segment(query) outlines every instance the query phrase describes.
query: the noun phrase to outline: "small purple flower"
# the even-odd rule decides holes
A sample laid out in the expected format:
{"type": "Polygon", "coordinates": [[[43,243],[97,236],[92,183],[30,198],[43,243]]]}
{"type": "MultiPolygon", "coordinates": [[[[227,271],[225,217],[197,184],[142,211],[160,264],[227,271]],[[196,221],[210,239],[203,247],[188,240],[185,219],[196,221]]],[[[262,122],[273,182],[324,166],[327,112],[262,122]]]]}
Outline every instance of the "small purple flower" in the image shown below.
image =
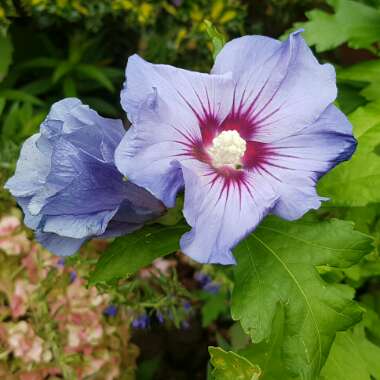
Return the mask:
{"type": "Polygon", "coordinates": [[[207,292],[213,294],[217,294],[219,292],[220,288],[220,284],[218,284],[214,282],[211,282],[207,284],[202,288],[207,292]]]}
{"type": "Polygon", "coordinates": [[[337,93],[334,67],[328,64],[320,65],[297,31],[284,42],[261,36],[246,36],[233,40],[226,44],[217,57],[211,74],[192,72],[165,65],[150,64],[135,54],[129,58],[126,70],[127,79],[121,95],[122,105],[133,124],[116,150],[115,159],[117,167],[135,183],[147,189],[168,207],[174,207],[178,191],[185,189],[184,216],[193,229],[183,236],[180,243],[183,252],[199,262],[208,263],[235,264],[231,249],[250,233],[269,212],[288,220],[298,219],[309,210],[319,208],[323,199],[316,193],[316,184],[320,177],[342,161],[349,159],[357,146],[348,119],[333,105],[337,93]]]}
{"type": "Polygon", "coordinates": [[[183,303],[183,307],[186,312],[190,312],[192,308],[192,306],[190,302],[186,301],[184,302],[183,303]]]}
{"type": "Polygon", "coordinates": [[[114,305],[109,305],[108,308],[107,306],[103,312],[104,315],[111,317],[115,317],[117,314],[118,310],[116,306],[114,305]]]}
{"type": "Polygon", "coordinates": [[[144,314],[143,314],[139,316],[132,321],[132,327],[135,329],[145,329],[148,327],[149,327],[150,320],[148,315],[144,314]]]}
{"type": "Polygon", "coordinates": [[[212,282],[212,280],[210,276],[202,272],[199,272],[195,273],[194,277],[201,285],[203,290],[210,293],[214,294],[218,293],[220,289],[220,285],[214,282],[212,282]]]}
{"type": "Polygon", "coordinates": [[[56,103],[52,107],[50,113],[40,127],[40,132],[27,139],[22,148],[15,174],[5,185],[15,197],[25,213],[25,224],[36,231],[36,237],[44,246],[56,254],[64,256],[72,254],[89,238],[115,236],[131,232],[142,226],[144,222],[162,214],[164,210],[162,203],[154,198],[150,193],[128,181],[124,181],[123,176],[114,165],[114,150],[125,134],[121,120],[105,119],[75,98],[69,98],[56,103]]]}
{"type": "Polygon", "coordinates": [[[77,273],[75,271],[71,271],[69,274],[70,279],[70,283],[73,283],[77,278],[77,273]]]}
{"type": "Polygon", "coordinates": [[[165,320],[163,314],[159,311],[156,312],[156,317],[159,323],[162,324],[163,324],[165,320]]]}
{"type": "Polygon", "coordinates": [[[204,286],[211,282],[212,280],[210,276],[202,272],[196,272],[194,276],[195,280],[198,282],[203,286],[204,286]]]}
{"type": "Polygon", "coordinates": [[[63,268],[65,265],[65,259],[66,258],[62,257],[58,260],[57,265],[58,267],[63,268]]]}

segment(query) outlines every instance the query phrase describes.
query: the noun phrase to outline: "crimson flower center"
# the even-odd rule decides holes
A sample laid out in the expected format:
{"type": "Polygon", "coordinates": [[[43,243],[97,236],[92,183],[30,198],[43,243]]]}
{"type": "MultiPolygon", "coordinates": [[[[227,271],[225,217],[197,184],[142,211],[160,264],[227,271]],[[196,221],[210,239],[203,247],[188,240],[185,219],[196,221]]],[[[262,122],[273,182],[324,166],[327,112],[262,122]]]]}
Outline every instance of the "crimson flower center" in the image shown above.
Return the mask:
{"type": "Polygon", "coordinates": [[[245,152],[247,147],[247,143],[240,135],[236,130],[228,130],[222,132],[213,138],[211,147],[208,148],[207,151],[211,158],[213,166],[217,168],[224,166],[228,166],[238,170],[242,166],[242,162],[241,160],[245,152]]]}

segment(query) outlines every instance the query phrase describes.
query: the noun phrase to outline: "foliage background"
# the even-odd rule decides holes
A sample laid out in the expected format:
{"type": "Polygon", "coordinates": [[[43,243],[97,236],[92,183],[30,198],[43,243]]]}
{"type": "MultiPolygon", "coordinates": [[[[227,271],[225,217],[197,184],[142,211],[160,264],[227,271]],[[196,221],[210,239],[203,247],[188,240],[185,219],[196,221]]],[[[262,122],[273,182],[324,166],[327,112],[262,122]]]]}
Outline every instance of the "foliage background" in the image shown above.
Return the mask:
{"type": "MultiPolygon", "coordinates": [[[[106,116],[125,118],[119,104],[119,92],[124,76],[124,67],[128,56],[137,52],[152,62],[172,64],[194,70],[208,71],[212,64],[212,45],[203,22],[207,18],[228,39],[247,34],[263,34],[284,39],[289,29],[305,28],[304,36],[321,60],[334,63],[337,70],[339,93],[337,104],[350,118],[360,145],[351,162],[341,165],[320,182],[320,193],[333,199],[318,212],[308,214],[302,222],[291,225],[270,219],[246,242],[260,268],[248,281],[240,281],[251,261],[244,244],[237,248],[238,266],[234,269],[202,267],[173,255],[163,260],[169,271],[156,275],[148,287],[144,286],[142,267],[149,264],[154,257],[170,253],[160,251],[160,241],[170,238],[177,240],[183,228],[168,233],[157,227],[156,252],[140,251],[143,260],[137,263],[127,255],[107,266],[107,260],[100,260],[93,271],[95,249],[81,259],[75,257],[70,264],[84,268],[83,277],[88,279],[110,297],[110,302],[122,305],[130,325],[135,321],[135,341],[142,351],[138,371],[130,361],[124,375],[141,379],[205,379],[208,344],[220,347],[210,349],[209,379],[265,379],[380,380],[380,262],[378,257],[380,208],[380,0],[151,0],[1,0],[0,5],[0,184],[12,174],[21,144],[27,137],[36,132],[52,103],[66,96],[77,96],[106,116]],[[187,355],[194,357],[195,367],[187,366],[188,360],[172,356],[172,365],[158,351],[145,356],[144,339],[153,344],[174,344],[174,352],[188,342],[187,355]],[[167,341],[161,329],[179,334],[184,340],[167,341]],[[276,292],[269,291],[273,281],[280,285],[276,292]],[[161,314],[165,320],[165,327],[157,327],[161,314]],[[183,370],[172,368],[173,362],[181,363],[183,370]],[[195,342],[186,335],[187,323],[195,342]],[[265,284],[263,292],[256,292],[260,284],[265,284]],[[312,358],[319,349],[318,363],[312,358]],[[145,332],[147,319],[150,326],[149,332],[145,332]],[[190,302],[191,312],[183,304],[190,302]],[[273,251],[280,259],[274,261],[273,251]]],[[[1,188],[0,195],[0,214],[15,213],[13,199],[1,188]]],[[[11,365],[7,370],[15,374],[24,367],[1,346],[0,359],[11,365]]],[[[9,310],[9,297],[2,296],[1,322],[16,323],[9,310]]],[[[0,266],[8,266],[14,260],[3,246],[0,266]]],[[[129,241],[114,242],[113,251],[125,251],[129,241]]],[[[33,320],[37,312],[31,308],[24,317],[33,320]]],[[[75,365],[69,361],[67,372],[70,379],[75,365]]],[[[8,285],[15,288],[17,276],[8,285]]]]}

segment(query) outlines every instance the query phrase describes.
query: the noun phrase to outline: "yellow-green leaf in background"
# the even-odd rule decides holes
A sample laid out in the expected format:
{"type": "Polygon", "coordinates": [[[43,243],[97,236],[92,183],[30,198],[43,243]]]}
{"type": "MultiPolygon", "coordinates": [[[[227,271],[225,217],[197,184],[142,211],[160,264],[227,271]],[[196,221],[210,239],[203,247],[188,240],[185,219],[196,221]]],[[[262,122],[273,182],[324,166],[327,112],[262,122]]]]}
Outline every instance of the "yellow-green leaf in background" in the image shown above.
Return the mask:
{"type": "Polygon", "coordinates": [[[292,30],[301,28],[305,29],[304,37],[310,45],[314,45],[319,52],[331,50],[347,42],[350,47],[357,49],[362,48],[374,50],[373,44],[380,40],[380,10],[355,1],[349,0],[326,0],[327,4],[333,8],[334,12],[332,13],[317,9],[305,13],[309,21],[294,24],[292,30]]]}
{"type": "Polygon", "coordinates": [[[209,36],[210,37],[213,49],[212,50],[214,59],[223,47],[226,42],[224,35],[216,29],[210,21],[206,20],[205,19],[204,24],[206,28],[206,31],[209,36]]]}
{"type": "Polygon", "coordinates": [[[260,379],[261,371],[259,367],[244,357],[232,351],[225,351],[218,347],[209,347],[209,352],[211,357],[210,362],[214,368],[212,372],[213,380],[256,380],[260,379]]]}
{"type": "Polygon", "coordinates": [[[365,88],[359,93],[363,96],[370,101],[375,101],[380,99],[380,60],[372,60],[359,63],[343,69],[339,69],[337,72],[337,77],[340,82],[344,81],[351,82],[366,82],[367,84],[365,88]]]}

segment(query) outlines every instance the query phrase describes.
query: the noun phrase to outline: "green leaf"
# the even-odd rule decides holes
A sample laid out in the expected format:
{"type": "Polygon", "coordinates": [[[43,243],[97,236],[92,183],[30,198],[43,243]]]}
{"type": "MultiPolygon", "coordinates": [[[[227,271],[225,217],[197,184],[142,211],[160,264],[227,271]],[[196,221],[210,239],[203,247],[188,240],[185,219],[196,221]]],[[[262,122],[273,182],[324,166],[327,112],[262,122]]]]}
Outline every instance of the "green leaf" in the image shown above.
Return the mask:
{"type": "Polygon", "coordinates": [[[70,37],[69,42],[69,61],[74,65],[78,64],[81,60],[86,50],[92,45],[94,40],[89,39],[84,35],[80,33],[75,33],[70,37]]]}
{"type": "Polygon", "coordinates": [[[380,157],[379,153],[380,141],[380,102],[376,102],[359,108],[352,114],[350,118],[354,125],[354,133],[358,141],[358,147],[351,160],[341,164],[323,177],[318,186],[320,194],[331,198],[330,204],[337,206],[365,206],[370,203],[376,203],[380,202],[380,193],[378,190],[380,187],[380,157]]]}
{"type": "Polygon", "coordinates": [[[66,77],[63,82],[63,92],[65,97],[75,97],[77,96],[77,92],[76,87],[74,80],[70,77],[66,77]]]}
{"type": "Polygon", "coordinates": [[[252,362],[256,363],[262,371],[262,380],[290,380],[301,379],[297,376],[291,376],[286,369],[286,359],[292,360],[292,358],[287,358],[283,350],[284,342],[284,325],[285,317],[283,305],[278,304],[272,325],[270,338],[259,343],[252,343],[244,349],[238,351],[239,354],[245,357],[252,362]]]}
{"type": "Polygon", "coordinates": [[[235,251],[238,263],[235,269],[235,284],[232,297],[232,318],[240,321],[244,330],[251,335],[252,341],[258,343],[270,337],[272,324],[279,303],[284,307],[285,312],[283,352],[287,360],[287,367],[290,373],[305,380],[315,380],[325,361],[336,332],[346,329],[361,319],[361,309],[347,295],[339,285],[325,283],[315,268],[319,266],[348,267],[356,263],[372,249],[371,240],[368,236],[353,230],[352,223],[335,220],[320,223],[303,221],[290,223],[273,218],[269,218],[247,239],[238,246],[235,251]]]}
{"type": "Polygon", "coordinates": [[[87,64],[81,64],[75,67],[76,71],[83,76],[88,78],[97,82],[106,89],[111,92],[114,92],[115,90],[114,86],[110,79],[105,75],[101,69],[93,65],[87,64]]]}
{"type": "Polygon", "coordinates": [[[8,140],[17,140],[20,134],[21,122],[20,118],[23,113],[21,107],[19,103],[14,103],[10,108],[5,117],[2,126],[1,133],[2,137],[8,140]]]}
{"type": "Polygon", "coordinates": [[[213,47],[212,51],[214,60],[225,44],[226,42],[225,36],[214,27],[212,23],[208,20],[204,20],[204,24],[206,28],[206,31],[211,40],[212,45],[213,47]]]}
{"type": "Polygon", "coordinates": [[[220,291],[216,294],[208,294],[206,293],[204,297],[201,297],[206,301],[203,305],[201,310],[202,320],[202,326],[205,327],[209,326],[213,322],[218,318],[220,314],[222,314],[228,310],[227,297],[225,292],[220,291]]]}
{"type": "MultiPolygon", "coordinates": [[[[230,338],[231,343],[231,347],[236,350],[236,349],[241,350],[245,349],[250,343],[250,338],[244,331],[241,326],[239,322],[235,322],[230,328],[228,332],[228,334],[230,338]]],[[[253,359],[252,362],[256,362],[253,359]]]]}
{"type": "Polygon", "coordinates": [[[353,221],[355,225],[355,229],[367,234],[371,234],[375,223],[376,223],[377,215],[380,214],[380,204],[372,204],[365,207],[353,207],[342,209],[344,217],[342,219],[353,221]]]}
{"type": "Polygon", "coordinates": [[[169,226],[163,226],[154,224],[124,237],[117,238],[103,254],[97,263],[95,269],[90,275],[89,284],[93,285],[97,283],[109,281],[120,278],[126,277],[136,272],[140,269],[148,265],[157,258],[174,252],[179,249],[179,239],[183,233],[188,232],[188,227],[183,225],[169,226]]]}
{"type": "Polygon", "coordinates": [[[364,4],[355,1],[347,0],[327,0],[327,3],[334,9],[335,13],[331,14],[321,10],[314,10],[305,13],[309,21],[302,23],[296,23],[293,29],[305,28],[304,36],[308,43],[315,46],[317,51],[320,52],[333,49],[347,42],[349,46],[356,49],[365,48],[373,50],[372,44],[380,40],[380,11],[364,4]]]}
{"type": "Polygon", "coordinates": [[[16,101],[20,101],[28,103],[35,105],[41,105],[45,104],[39,99],[34,96],[31,95],[26,92],[19,90],[15,90],[7,89],[5,90],[0,90],[0,97],[3,98],[10,100],[16,101]]]}
{"type": "Polygon", "coordinates": [[[0,83],[6,75],[7,75],[9,67],[12,61],[13,46],[9,35],[3,35],[3,33],[0,33],[0,83]]]}
{"type": "Polygon", "coordinates": [[[104,74],[105,75],[111,80],[114,82],[122,82],[124,79],[124,70],[117,68],[104,66],[101,69],[104,74]]]}
{"type": "Polygon", "coordinates": [[[49,68],[53,68],[59,65],[61,61],[59,59],[47,57],[39,57],[24,62],[16,66],[20,69],[32,69],[49,68]]]}
{"type": "Polygon", "coordinates": [[[357,138],[359,138],[367,131],[374,127],[375,125],[380,123],[380,98],[379,101],[370,103],[362,107],[360,107],[351,114],[350,113],[349,118],[354,127],[354,133],[357,138]]]}
{"type": "Polygon", "coordinates": [[[237,354],[232,351],[227,352],[222,349],[218,347],[209,347],[209,352],[211,357],[210,361],[215,370],[212,371],[212,375],[215,380],[257,380],[260,378],[261,372],[259,367],[253,364],[247,359],[237,354]]]}
{"type": "Polygon", "coordinates": [[[358,81],[365,82],[371,82],[375,80],[380,80],[380,60],[370,60],[372,61],[367,61],[359,63],[343,69],[339,69],[337,72],[337,78],[340,80],[358,81]]]}
{"type": "Polygon", "coordinates": [[[20,146],[16,144],[11,140],[4,138],[0,134],[0,168],[1,168],[0,172],[3,176],[7,176],[11,175],[14,171],[16,166],[16,162],[18,158],[20,146]]]}
{"type": "Polygon", "coordinates": [[[369,255],[362,259],[360,263],[349,268],[344,271],[345,274],[348,279],[350,284],[356,288],[358,288],[364,284],[364,282],[373,277],[380,276],[380,261],[378,255],[374,253],[369,255]]]}
{"type": "Polygon", "coordinates": [[[370,101],[376,101],[380,99],[380,80],[375,80],[372,82],[361,91],[361,95],[370,101]]]}
{"type": "Polygon", "coordinates": [[[22,103],[22,104],[15,102],[10,108],[4,120],[2,127],[2,136],[15,142],[20,142],[24,139],[32,134],[37,130],[39,125],[43,120],[46,115],[44,112],[34,113],[33,106],[29,103],[22,103]]]}
{"type": "Polygon", "coordinates": [[[361,90],[357,88],[351,84],[343,83],[340,82],[338,88],[339,86],[338,97],[336,103],[343,113],[348,114],[354,112],[358,107],[363,105],[367,103],[366,98],[358,92],[361,90]]]}
{"type": "Polygon", "coordinates": [[[327,361],[321,373],[321,380],[374,380],[372,379],[380,380],[380,348],[368,340],[365,334],[363,323],[352,330],[338,333],[332,347],[327,361]]]}
{"type": "Polygon", "coordinates": [[[366,99],[371,101],[380,99],[380,91],[379,87],[380,83],[380,60],[373,60],[371,61],[361,62],[361,63],[351,66],[347,68],[338,70],[337,76],[340,81],[347,81],[366,82],[369,84],[361,91],[361,95],[365,97],[366,99]]]}
{"type": "Polygon", "coordinates": [[[37,96],[46,93],[51,89],[52,85],[51,79],[49,78],[47,79],[41,79],[33,81],[29,83],[21,88],[22,91],[31,95],[37,96]]]}
{"type": "Polygon", "coordinates": [[[238,353],[259,366],[262,371],[262,378],[259,380],[277,380],[279,379],[283,380],[294,379],[296,378],[287,376],[285,366],[282,347],[284,343],[284,308],[279,304],[277,308],[271,330],[270,338],[259,343],[252,343],[247,347],[238,351],[238,353]]]}
{"type": "Polygon", "coordinates": [[[6,101],[6,99],[2,98],[0,98],[0,116],[1,116],[5,107],[6,101]]]}
{"type": "Polygon", "coordinates": [[[52,75],[52,81],[53,83],[57,83],[57,82],[71,71],[73,70],[74,66],[71,62],[65,61],[64,61],[57,66],[52,75]]]}
{"type": "Polygon", "coordinates": [[[179,223],[183,218],[183,213],[182,213],[184,201],[183,196],[178,196],[176,200],[176,204],[175,207],[168,209],[168,210],[163,216],[156,220],[157,223],[164,225],[175,225],[179,223]]]}
{"type": "Polygon", "coordinates": [[[380,346],[380,316],[376,311],[372,309],[373,305],[371,305],[371,300],[378,303],[379,298],[377,293],[368,293],[363,296],[367,298],[366,302],[361,304],[366,310],[363,321],[362,323],[364,327],[366,332],[370,338],[372,342],[379,346],[380,346]]]}

